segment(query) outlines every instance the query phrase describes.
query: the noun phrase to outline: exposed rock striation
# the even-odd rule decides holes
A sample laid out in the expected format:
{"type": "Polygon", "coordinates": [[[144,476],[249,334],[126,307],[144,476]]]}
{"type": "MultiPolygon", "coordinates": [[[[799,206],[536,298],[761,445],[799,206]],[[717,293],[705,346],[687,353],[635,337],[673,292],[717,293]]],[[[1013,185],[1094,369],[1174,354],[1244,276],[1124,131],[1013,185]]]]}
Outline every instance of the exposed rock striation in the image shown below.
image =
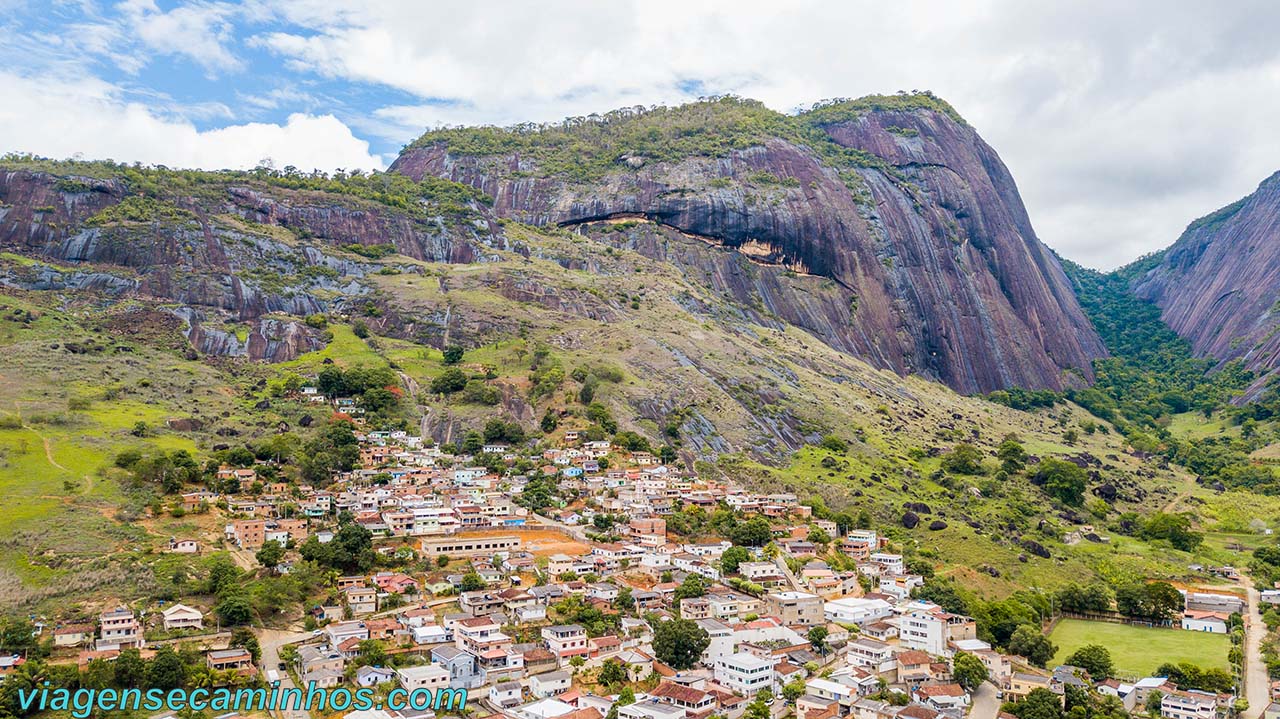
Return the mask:
{"type": "MultiPolygon", "coordinates": [[[[880,367],[935,378],[962,392],[984,392],[1013,386],[1058,389],[1092,380],[1090,362],[1106,351],[1080,309],[1057,260],[1036,238],[1009,172],[992,149],[968,125],[934,101],[918,106],[898,102],[888,109],[809,113],[777,123],[804,131],[766,133],[721,151],[655,159],[618,146],[616,163],[598,177],[569,172],[528,148],[531,130],[520,130],[521,149],[497,153],[455,148],[457,133],[429,133],[402,154],[391,169],[417,179],[431,175],[470,185],[492,196],[497,215],[536,225],[570,225],[603,220],[643,219],[746,256],[751,262],[778,270],[760,283],[770,312],[813,332],[830,345],[880,367]],[[787,290],[780,273],[813,274],[829,280],[835,289],[828,297],[811,298],[787,290]]],[[[723,259],[701,268],[691,252],[679,250],[686,271],[725,276],[723,259]]],[[[652,256],[671,252],[671,246],[633,237],[631,246],[652,256]]],[[[562,142],[565,131],[556,131],[547,141],[562,142]]]]}
{"type": "Polygon", "coordinates": [[[489,213],[479,206],[462,210],[463,216],[437,217],[426,210],[416,213],[341,194],[293,189],[245,178],[231,180],[211,173],[198,176],[200,184],[189,186],[182,175],[161,175],[148,194],[139,192],[123,170],[107,169],[104,177],[0,168],[0,249],[30,258],[25,264],[10,263],[0,269],[1,285],[28,290],[91,292],[111,301],[132,298],[164,302],[188,323],[187,337],[199,352],[281,362],[323,346],[319,334],[288,318],[338,310],[371,290],[361,279],[382,267],[368,259],[389,253],[427,262],[469,263],[489,260],[495,248],[506,248],[506,239],[489,213]],[[240,326],[219,328],[221,322],[240,326]]]}
{"type": "Polygon", "coordinates": [[[1139,297],[1155,302],[1162,310],[1162,317],[1173,330],[1190,341],[1196,354],[1224,361],[1243,359],[1248,367],[1264,375],[1280,367],[1280,246],[1280,172],[1264,180],[1254,193],[1190,224],[1177,242],[1162,254],[1157,265],[1135,280],[1134,290],[1139,297]]]}

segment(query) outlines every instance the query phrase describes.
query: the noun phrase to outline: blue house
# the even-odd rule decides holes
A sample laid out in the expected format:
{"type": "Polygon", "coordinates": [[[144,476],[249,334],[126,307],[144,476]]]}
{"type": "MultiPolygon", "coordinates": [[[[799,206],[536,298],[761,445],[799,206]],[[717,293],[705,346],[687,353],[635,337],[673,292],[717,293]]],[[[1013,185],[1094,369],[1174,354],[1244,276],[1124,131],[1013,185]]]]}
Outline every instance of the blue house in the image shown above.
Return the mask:
{"type": "Polygon", "coordinates": [[[438,664],[448,670],[450,675],[450,684],[451,688],[475,689],[485,684],[486,674],[485,670],[480,667],[478,657],[451,645],[441,645],[432,649],[431,656],[432,663],[438,664]]]}

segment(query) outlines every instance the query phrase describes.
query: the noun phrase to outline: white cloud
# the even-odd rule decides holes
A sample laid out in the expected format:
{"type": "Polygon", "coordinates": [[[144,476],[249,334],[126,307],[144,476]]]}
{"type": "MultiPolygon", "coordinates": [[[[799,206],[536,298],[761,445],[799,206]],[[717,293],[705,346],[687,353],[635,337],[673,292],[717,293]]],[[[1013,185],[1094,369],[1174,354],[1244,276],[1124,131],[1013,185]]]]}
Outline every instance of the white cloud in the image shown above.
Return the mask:
{"type": "Polygon", "coordinates": [[[0,72],[0,95],[7,99],[0,107],[0,151],[20,151],[58,158],[80,155],[87,159],[109,159],[181,167],[249,169],[268,157],[277,168],[292,164],[302,169],[383,168],[383,159],[371,154],[368,143],[354,136],[348,127],[331,115],[291,114],[284,124],[248,123],[201,131],[185,120],[163,117],[144,105],[121,101],[118,89],[97,79],[60,80],[47,78],[36,80],[0,72]]]}
{"type": "Polygon", "coordinates": [[[168,11],[162,11],[153,0],[126,0],[117,6],[121,13],[131,35],[153,51],[161,54],[187,57],[210,71],[239,69],[243,64],[228,47],[233,38],[233,17],[238,13],[237,6],[221,3],[195,3],[183,5],[168,11]]]}
{"type": "MultiPolygon", "coordinates": [[[[1091,1],[1057,4],[1004,0],[875,2],[656,0],[436,3],[405,0],[200,0],[162,8],[153,0],[122,0],[105,12],[86,0],[87,11],[59,33],[0,32],[0,48],[10,47],[9,71],[39,84],[52,77],[87,77],[85,58],[104,59],[134,78],[165,70],[157,58],[182,58],[229,84],[251,74],[258,81],[219,98],[184,97],[179,107],[168,97],[129,85],[132,106],[109,86],[99,92],[108,117],[141,115],[169,131],[184,129],[167,140],[209,147],[226,136],[195,130],[181,118],[225,121],[273,110],[304,112],[282,125],[238,125],[244,134],[278,143],[319,134],[339,138],[290,149],[300,166],[364,166],[381,163],[350,131],[397,145],[436,125],[549,121],[637,104],[677,103],[705,93],[736,92],[786,112],[828,97],[928,88],[955,104],[1010,166],[1040,236],[1066,257],[1106,268],[1171,243],[1188,221],[1249,192],[1280,165],[1280,138],[1270,125],[1280,109],[1280,10],[1266,0],[1217,5],[1190,0],[1091,1]],[[387,102],[387,87],[408,96],[387,102]],[[337,111],[346,124],[322,114],[337,111]]],[[[87,100],[70,101],[67,92],[95,99],[93,80],[52,83],[52,97],[34,96],[32,108],[73,115],[39,117],[7,96],[0,117],[22,108],[26,129],[1,141],[18,147],[27,137],[40,137],[47,147],[74,144],[122,158],[187,157],[181,164],[221,167],[220,154],[144,142],[104,122],[96,135],[78,131],[87,100]],[[44,128],[66,126],[66,141],[44,128]]]]}
{"type": "Polygon", "coordinates": [[[274,9],[296,27],[263,32],[251,42],[277,53],[294,71],[394,88],[431,101],[381,108],[360,129],[405,139],[434,124],[543,121],[628,105],[683,101],[695,93],[682,89],[682,81],[702,81],[708,92],[737,92],[786,111],[822,98],[929,88],[954,103],[1002,155],[1018,182],[1042,238],[1066,256],[1108,267],[1170,243],[1189,220],[1239,197],[1280,165],[1280,142],[1264,120],[1280,110],[1280,47],[1273,40],[1280,28],[1280,12],[1259,0],[1231,6],[1168,0],[1118,4],[1101,0],[1050,6],[1013,0],[944,4],[932,2],[712,2],[660,0],[601,3],[592,2],[429,4],[408,0],[326,2],[277,0],[274,9]]]}

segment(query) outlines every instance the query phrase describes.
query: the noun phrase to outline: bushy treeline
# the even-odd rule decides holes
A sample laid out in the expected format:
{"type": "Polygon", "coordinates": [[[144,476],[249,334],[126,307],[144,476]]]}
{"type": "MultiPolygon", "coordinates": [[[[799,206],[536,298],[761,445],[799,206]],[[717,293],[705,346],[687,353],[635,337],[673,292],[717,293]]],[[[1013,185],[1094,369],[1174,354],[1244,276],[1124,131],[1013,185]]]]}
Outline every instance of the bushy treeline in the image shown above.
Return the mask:
{"type": "MultiPolygon", "coordinates": [[[[870,112],[932,110],[964,122],[950,105],[928,92],[823,101],[800,114],[788,115],[774,111],[760,102],[729,95],[706,98],[679,106],[627,107],[599,115],[568,118],[558,123],[446,128],[428,132],[411,144],[409,149],[444,143],[453,154],[483,156],[518,154],[536,164],[540,172],[582,182],[598,179],[608,173],[627,169],[626,159],[675,163],[689,157],[722,157],[732,152],[759,145],[768,138],[779,138],[809,148],[835,168],[878,167],[892,172],[891,166],[872,154],[837,144],[824,129],[828,125],[854,120],[870,112]]],[[[792,178],[772,178],[772,184],[790,184],[792,178]]]]}
{"type": "Polygon", "coordinates": [[[425,177],[419,182],[399,173],[354,170],[329,173],[318,171],[304,172],[290,166],[280,169],[261,167],[250,170],[191,170],[104,161],[53,160],[28,154],[11,153],[0,157],[0,167],[7,169],[24,169],[63,176],[58,189],[68,192],[92,192],[100,186],[75,178],[118,179],[133,193],[150,198],[199,197],[221,196],[229,185],[255,183],[282,189],[322,192],[365,200],[418,216],[468,214],[475,204],[491,204],[492,198],[469,186],[434,177],[425,177]]]}

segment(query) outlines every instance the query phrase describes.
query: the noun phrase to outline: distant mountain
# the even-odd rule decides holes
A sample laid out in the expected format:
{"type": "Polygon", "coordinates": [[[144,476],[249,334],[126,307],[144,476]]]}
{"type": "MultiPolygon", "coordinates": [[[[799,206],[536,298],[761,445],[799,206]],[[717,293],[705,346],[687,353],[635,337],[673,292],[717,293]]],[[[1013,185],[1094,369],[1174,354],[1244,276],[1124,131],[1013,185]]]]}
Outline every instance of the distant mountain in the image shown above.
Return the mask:
{"type": "Polygon", "coordinates": [[[1092,381],[1091,360],[1105,355],[1104,347],[1079,306],[1055,256],[1037,240],[1012,178],[998,156],[950,106],[928,93],[874,97],[823,104],[796,116],[778,114],[753,101],[723,98],[672,108],[626,110],[551,126],[446,129],[428,133],[405,149],[391,169],[415,179],[437,176],[469,185],[493,197],[496,215],[532,225],[573,227],[592,222],[646,222],[652,230],[628,238],[625,247],[675,264],[690,277],[704,278],[721,294],[816,335],[832,347],[901,374],[920,374],[967,393],[1014,387],[1063,389],[1092,381]],[[822,293],[798,292],[778,278],[788,274],[812,275],[827,281],[822,293]],[[723,251],[693,253],[658,230],[723,251]],[[761,269],[749,275],[727,271],[743,255],[761,269]]]}
{"type": "Polygon", "coordinates": [[[1242,359],[1248,368],[1265,375],[1280,367],[1280,172],[1264,180],[1252,194],[1190,224],[1180,238],[1162,254],[1150,260],[1135,273],[1134,290],[1139,297],[1156,303],[1162,310],[1162,317],[1175,332],[1189,340],[1196,354],[1224,361],[1242,359]]]}

